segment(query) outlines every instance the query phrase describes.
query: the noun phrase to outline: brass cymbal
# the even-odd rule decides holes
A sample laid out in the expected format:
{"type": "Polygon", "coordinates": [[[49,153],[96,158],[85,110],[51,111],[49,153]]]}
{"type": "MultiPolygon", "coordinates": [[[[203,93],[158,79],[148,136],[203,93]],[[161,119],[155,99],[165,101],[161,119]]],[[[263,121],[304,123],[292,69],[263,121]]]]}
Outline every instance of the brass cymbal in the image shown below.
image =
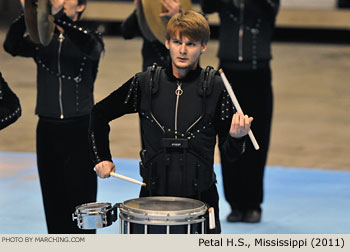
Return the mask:
{"type": "Polygon", "coordinates": [[[50,0],[38,0],[37,17],[38,31],[40,43],[46,46],[49,44],[53,36],[54,31],[55,27],[54,18],[51,14],[51,4],[50,0]]]}
{"type": "MultiPolygon", "coordinates": [[[[160,17],[160,13],[164,12],[164,6],[162,5],[160,0],[139,0],[137,8],[137,14],[139,26],[142,33],[145,38],[151,41],[157,40],[164,44],[166,36],[166,29],[169,18],[167,17],[160,17]]],[[[190,0],[179,0],[182,10],[183,11],[192,9],[192,5],[190,0]]]]}
{"type": "Polygon", "coordinates": [[[25,21],[28,33],[33,42],[37,43],[38,44],[40,43],[38,31],[37,18],[37,5],[36,1],[30,0],[25,0],[24,7],[25,21]]]}

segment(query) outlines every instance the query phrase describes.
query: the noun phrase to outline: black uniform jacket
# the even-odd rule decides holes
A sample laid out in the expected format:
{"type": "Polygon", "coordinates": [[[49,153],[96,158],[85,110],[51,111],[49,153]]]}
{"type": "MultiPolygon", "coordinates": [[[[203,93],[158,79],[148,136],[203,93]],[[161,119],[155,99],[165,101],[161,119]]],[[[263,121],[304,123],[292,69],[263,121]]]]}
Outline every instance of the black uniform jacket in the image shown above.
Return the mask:
{"type": "Polygon", "coordinates": [[[1,72],[0,74],[0,130],[8,126],[16,121],[21,115],[21,108],[19,100],[15,93],[11,90],[6,82],[3,78],[1,72]]]}
{"type": "Polygon", "coordinates": [[[4,50],[14,56],[32,57],[37,65],[37,92],[36,115],[54,118],[70,118],[89,114],[94,103],[93,98],[93,87],[97,72],[100,55],[104,47],[100,32],[92,32],[87,29],[83,28],[79,22],[74,22],[65,15],[62,10],[55,15],[55,23],[62,27],[65,32],[61,34],[56,28],[52,39],[48,46],[44,46],[40,44],[35,44],[28,35],[24,36],[26,30],[24,16],[23,14],[12,23],[6,37],[4,44],[4,50]]]}
{"type": "MultiPolygon", "coordinates": [[[[234,109],[229,97],[219,76],[215,75],[214,80],[209,88],[204,103],[203,98],[202,84],[200,80],[202,70],[199,66],[196,70],[190,71],[184,79],[176,79],[170,70],[163,68],[160,72],[159,82],[150,89],[149,78],[147,71],[138,74],[92,108],[90,127],[90,133],[93,155],[96,163],[105,160],[111,160],[109,145],[109,122],[125,114],[138,112],[140,118],[142,147],[141,158],[145,171],[140,171],[143,178],[153,176],[147,173],[150,169],[157,170],[160,166],[169,166],[172,181],[177,175],[182,176],[180,171],[178,175],[171,166],[175,163],[177,167],[185,166],[185,171],[190,171],[190,166],[194,166],[192,172],[196,173],[197,168],[205,170],[205,180],[200,187],[201,192],[216,182],[213,170],[214,150],[217,135],[219,135],[219,144],[229,157],[234,159],[244,151],[244,138],[238,139],[233,138],[228,134],[234,109]],[[185,161],[182,159],[183,149],[176,149],[177,144],[189,146],[184,151],[187,155],[185,161]],[[180,87],[184,93],[178,96],[174,92],[180,87]],[[151,167],[158,164],[158,167],[151,167]]],[[[155,174],[161,178],[164,174],[155,174]]]]}
{"type": "Polygon", "coordinates": [[[275,20],[279,7],[279,0],[241,0],[223,1],[201,0],[202,10],[206,13],[218,12],[220,17],[220,33],[219,37],[220,43],[218,54],[222,67],[233,67],[235,70],[237,67],[250,68],[261,68],[266,67],[271,57],[271,51],[270,46],[275,20]]]}

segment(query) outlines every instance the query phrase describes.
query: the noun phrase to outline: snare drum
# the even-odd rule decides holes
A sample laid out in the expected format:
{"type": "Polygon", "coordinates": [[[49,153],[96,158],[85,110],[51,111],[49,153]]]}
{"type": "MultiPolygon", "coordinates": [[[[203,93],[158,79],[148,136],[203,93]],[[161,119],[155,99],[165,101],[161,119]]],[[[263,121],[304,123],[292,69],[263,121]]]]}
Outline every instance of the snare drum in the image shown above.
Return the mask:
{"type": "Polygon", "coordinates": [[[144,197],[125,201],[119,205],[120,215],[120,233],[127,234],[172,234],[176,233],[181,234],[189,234],[206,233],[207,220],[206,215],[208,208],[206,204],[198,200],[175,197],[144,197]]]}
{"type": "Polygon", "coordinates": [[[111,225],[116,219],[117,215],[114,207],[112,207],[110,203],[104,203],[95,202],[89,203],[77,206],[75,212],[72,214],[73,220],[77,220],[77,224],[80,229],[92,229],[103,228],[111,225]]]}

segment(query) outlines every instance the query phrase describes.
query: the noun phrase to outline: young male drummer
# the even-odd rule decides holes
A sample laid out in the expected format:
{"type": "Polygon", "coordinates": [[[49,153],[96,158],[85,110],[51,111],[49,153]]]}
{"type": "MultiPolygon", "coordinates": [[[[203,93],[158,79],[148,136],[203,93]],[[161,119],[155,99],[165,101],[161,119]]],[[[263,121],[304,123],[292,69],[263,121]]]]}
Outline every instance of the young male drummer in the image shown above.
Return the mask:
{"type": "Polygon", "coordinates": [[[141,188],[140,197],[151,196],[174,196],[198,199],[215,208],[215,215],[216,229],[209,232],[221,233],[218,204],[218,193],[215,185],[216,181],[213,166],[216,135],[219,135],[219,144],[229,157],[235,158],[243,152],[245,147],[245,136],[248,132],[253,118],[235,112],[220,76],[212,71],[207,72],[199,66],[200,55],[206,50],[210,33],[208,24],[202,15],[193,11],[187,11],[173,16],[168,23],[165,45],[169,49],[172,61],[168,68],[152,68],[137,74],[123,85],[93,107],[90,122],[90,140],[95,163],[95,172],[102,178],[107,178],[115,168],[112,159],[109,146],[109,122],[128,113],[138,113],[140,118],[142,148],[141,152],[140,172],[147,187],[141,188]]]}

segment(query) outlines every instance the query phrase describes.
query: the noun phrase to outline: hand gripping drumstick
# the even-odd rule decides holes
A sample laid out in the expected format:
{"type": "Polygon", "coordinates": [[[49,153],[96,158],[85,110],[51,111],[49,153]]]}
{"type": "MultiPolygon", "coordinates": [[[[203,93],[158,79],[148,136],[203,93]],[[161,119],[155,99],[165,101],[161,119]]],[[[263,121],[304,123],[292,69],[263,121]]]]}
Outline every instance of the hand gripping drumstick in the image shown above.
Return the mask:
{"type": "Polygon", "coordinates": [[[114,172],[110,172],[110,175],[117,178],[130,182],[144,186],[146,186],[146,183],[144,183],[140,181],[134,179],[120,174],[118,174],[114,172]]]}
{"type": "MultiPolygon", "coordinates": [[[[132,178],[119,174],[118,174],[114,172],[110,172],[110,176],[112,176],[123,180],[137,184],[144,186],[146,186],[146,183],[141,182],[132,178]]],[[[93,170],[96,171],[95,167],[93,170]]]]}
{"type": "MultiPolygon", "coordinates": [[[[234,105],[238,112],[243,114],[243,112],[234,93],[232,88],[227,79],[222,69],[219,69],[219,72],[225,86],[226,90],[227,90],[234,105]]],[[[253,134],[252,130],[249,130],[248,134],[251,141],[255,149],[258,150],[260,148],[253,134]]]]}

